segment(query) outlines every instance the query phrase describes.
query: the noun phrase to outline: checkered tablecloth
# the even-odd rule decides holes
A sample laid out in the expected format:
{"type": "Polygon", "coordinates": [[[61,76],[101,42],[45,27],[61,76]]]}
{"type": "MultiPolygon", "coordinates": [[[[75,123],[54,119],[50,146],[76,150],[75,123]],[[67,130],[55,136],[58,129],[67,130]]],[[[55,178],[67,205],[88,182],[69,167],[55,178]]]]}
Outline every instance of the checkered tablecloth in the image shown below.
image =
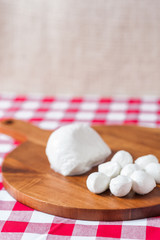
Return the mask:
{"type": "MultiPolygon", "coordinates": [[[[123,97],[99,97],[95,96],[73,97],[64,96],[50,97],[39,95],[22,96],[13,94],[0,94],[0,119],[10,118],[19,119],[31,122],[36,125],[44,129],[54,129],[65,124],[73,122],[86,122],[90,124],[130,124],[143,125],[151,127],[160,127],[160,98],[154,97],[133,98],[123,97]]],[[[16,201],[5,191],[2,183],[1,168],[0,170],[0,240],[48,240],[52,239],[59,240],[92,240],[115,239],[123,239],[127,240],[136,239],[148,239],[146,240],[160,239],[160,217],[149,218],[131,221],[105,222],[76,220],[63,218],[36,211],[16,201]]],[[[10,137],[0,133],[0,167],[6,154],[16,147],[18,143],[10,137]]]]}

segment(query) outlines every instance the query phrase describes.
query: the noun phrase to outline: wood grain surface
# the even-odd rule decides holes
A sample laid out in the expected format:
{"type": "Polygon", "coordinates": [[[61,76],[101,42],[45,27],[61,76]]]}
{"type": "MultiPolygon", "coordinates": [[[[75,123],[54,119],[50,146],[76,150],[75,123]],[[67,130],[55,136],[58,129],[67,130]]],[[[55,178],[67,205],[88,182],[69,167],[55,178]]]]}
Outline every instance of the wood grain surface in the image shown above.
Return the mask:
{"type": "MultiPolygon", "coordinates": [[[[48,160],[45,154],[45,147],[51,131],[42,130],[28,123],[16,120],[7,120],[0,123],[0,131],[22,141],[22,144],[7,155],[2,164],[2,171],[3,183],[7,191],[17,200],[31,207],[40,211],[68,218],[88,220],[128,220],[156,216],[160,215],[160,190],[158,185],[151,193],[143,196],[130,192],[127,196],[122,198],[114,197],[108,189],[104,194],[96,195],[88,191],[86,187],[86,180],[88,175],[92,172],[97,170],[96,166],[89,172],[80,176],[65,177],[55,172],[50,168],[48,160]]],[[[112,155],[106,160],[109,160],[115,152],[122,149],[130,152],[135,159],[140,156],[151,153],[156,155],[160,160],[160,129],[148,128],[133,126],[106,126],[102,125],[93,127],[109,145],[112,150],[112,155]]]]}

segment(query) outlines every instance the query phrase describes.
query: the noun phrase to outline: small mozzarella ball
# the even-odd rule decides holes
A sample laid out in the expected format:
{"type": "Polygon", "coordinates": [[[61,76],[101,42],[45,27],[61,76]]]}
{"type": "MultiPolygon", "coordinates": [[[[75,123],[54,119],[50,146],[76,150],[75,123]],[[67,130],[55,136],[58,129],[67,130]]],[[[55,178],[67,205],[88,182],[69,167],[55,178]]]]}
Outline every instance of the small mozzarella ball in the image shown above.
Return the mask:
{"type": "Polygon", "coordinates": [[[157,163],[151,162],[153,163],[149,163],[145,168],[145,171],[154,178],[157,184],[160,184],[160,164],[158,163],[157,163]]]}
{"type": "Polygon", "coordinates": [[[118,175],[118,176],[112,179],[109,186],[110,190],[112,194],[118,197],[122,197],[128,194],[130,191],[132,187],[132,182],[130,178],[126,176],[120,175],[118,175]]]}
{"type": "Polygon", "coordinates": [[[150,192],[156,187],[156,183],[153,177],[144,171],[142,170],[138,170],[132,173],[134,174],[131,175],[132,183],[132,187],[133,191],[137,193],[142,195],[146,194],[150,192]]]}
{"type": "Polygon", "coordinates": [[[131,163],[129,164],[128,164],[125,166],[124,167],[121,171],[121,173],[119,174],[130,177],[134,171],[142,169],[136,164],[131,163]]]}
{"type": "Polygon", "coordinates": [[[149,154],[144,156],[143,156],[136,159],[135,163],[138,165],[143,169],[150,163],[153,162],[158,163],[159,162],[156,156],[152,155],[153,154],[149,154]]]}
{"type": "Polygon", "coordinates": [[[126,165],[130,163],[133,163],[133,159],[130,153],[126,151],[122,150],[118,151],[112,158],[111,161],[114,162],[118,162],[120,165],[122,169],[125,165],[126,165]]]}
{"type": "Polygon", "coordinates": [[[99,194],[103,192],[108,189],[109,185],[110,179],[108,176],[103,173],[99,172],[94,172],[90,174],[87,179],[86,183],[87,187],[90,191],[94,193],[99,194]]]}
{"type": "Polygon", "coordinates": [[[118,175],[119,175],[121,169],[120,165],[116,162],[112,162],[110,161],[99,165],[98,167],[98,171],[103,173],[107,175],[108,177],[112,178],[117,176],[118,175]]]}

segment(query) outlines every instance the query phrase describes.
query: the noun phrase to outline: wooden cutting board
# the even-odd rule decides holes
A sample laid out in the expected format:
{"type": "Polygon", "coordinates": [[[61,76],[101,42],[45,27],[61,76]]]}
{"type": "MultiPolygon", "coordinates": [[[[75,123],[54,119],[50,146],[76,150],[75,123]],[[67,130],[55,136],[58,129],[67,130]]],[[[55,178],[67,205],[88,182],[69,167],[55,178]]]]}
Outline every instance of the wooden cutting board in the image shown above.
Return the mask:
{"type": "MultiPolygon", "coordinates": [[[[2,171],[3,183],[7,191],[17,200],[24,204],[40,211],[63,217],[87,220],[128,220],[156,216],[160,215],[160,186],[158,186],[149,194],[142,196],[132,192],[127,196],[122,198],[114,197],[108,189],[104,194],[96,195],[88,191],[86,187],[86,180],[88,175],[92,172],[97,170],[97,166],[86,174],[79,176],[65,177],[51,170],[45,152],[46,143],[51,131],[46,131],[25,122],[16,120],[5,120],[0,123],[0,132],[7,134],[22,142],[17,148],[7,155],[2,164],[2,171]]],[[[109,145],[114,153],[119,150],[125,150],[130,152],[135,159],[140,156],[147,154],[155,154],[160,160],[160,129],[147,128],[134,126],[104,126],[102,125],[93,127],[109,145]]]]}

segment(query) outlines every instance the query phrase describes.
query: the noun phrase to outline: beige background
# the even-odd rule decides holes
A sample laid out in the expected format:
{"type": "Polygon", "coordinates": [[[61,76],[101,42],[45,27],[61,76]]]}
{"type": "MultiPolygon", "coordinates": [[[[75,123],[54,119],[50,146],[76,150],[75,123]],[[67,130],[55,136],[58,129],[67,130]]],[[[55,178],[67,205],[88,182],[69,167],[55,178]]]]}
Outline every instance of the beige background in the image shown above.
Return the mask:
{"type": "Polygon", "coordinates": [[[160,0],[0,0],[0,92],[8,91],[20,93],[39,92],[50,94],[72,94],[76,95],[85,94],[95,94],[108,95],[125,94],[134,96],[141,95],[159,95],[160,85],[160,0]]]}

